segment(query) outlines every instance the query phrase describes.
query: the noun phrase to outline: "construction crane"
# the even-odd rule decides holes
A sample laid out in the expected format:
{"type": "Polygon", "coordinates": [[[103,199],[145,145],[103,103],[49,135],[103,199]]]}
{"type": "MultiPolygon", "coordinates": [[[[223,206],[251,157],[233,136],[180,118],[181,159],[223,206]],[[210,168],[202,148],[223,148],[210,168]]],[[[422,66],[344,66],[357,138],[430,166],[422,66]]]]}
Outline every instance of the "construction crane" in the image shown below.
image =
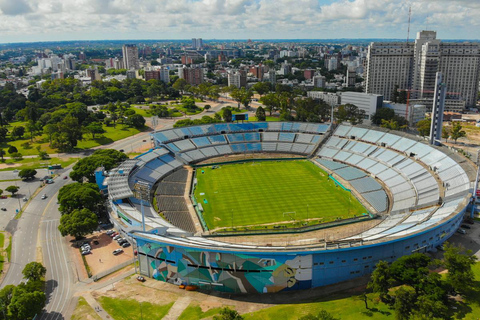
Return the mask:
{"type": "MultiPolygon", "coordinates": [[[[409,105],[410,99],[410,93],[413,92],[429,93],[433,93],[436,91],[430,90],[425,90],[407,89],[397,89],[398,92],[407,92],[406,111],[405,115],[405,119],[406,119],[408,123],[408,119],[409,105]]],[[[461,93],[459,92],[446,92],[447,95],[461,95],[461,93]]]]}

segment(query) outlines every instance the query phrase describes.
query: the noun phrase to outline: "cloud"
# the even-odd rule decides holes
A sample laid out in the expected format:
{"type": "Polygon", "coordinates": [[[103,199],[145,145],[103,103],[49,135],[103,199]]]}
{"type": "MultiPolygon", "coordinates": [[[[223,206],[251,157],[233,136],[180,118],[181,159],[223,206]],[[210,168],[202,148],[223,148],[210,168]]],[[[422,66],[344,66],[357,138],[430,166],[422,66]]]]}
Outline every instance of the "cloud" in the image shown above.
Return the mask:
{"type": "Polygon", "coordinates": [[[28,4],[23,0],[0,0],[0,9],[3,14],[9,16],[15,16],[32,12],[32,10],[28,4]]]}
{"type": "Polygon", "coordinates": [[[480,26],[480,1],[464,0],[410,0],[409,4],[397,0],[178,0],[171,1],[141,0],[0,0],[0,29],[2,33],[1,41],[37,38],[41,40],[70,39],[83,39],[87,36],[96,39],[148,38],[169,39],[186,39],[191,37],[216,38],[316,38],[365,37],[406,38],[409,5],[412,7],[411,39],[415,32],[427,27],[438,31],[438,37],[444,39],[465,38],[478,39],[480,26]]]}

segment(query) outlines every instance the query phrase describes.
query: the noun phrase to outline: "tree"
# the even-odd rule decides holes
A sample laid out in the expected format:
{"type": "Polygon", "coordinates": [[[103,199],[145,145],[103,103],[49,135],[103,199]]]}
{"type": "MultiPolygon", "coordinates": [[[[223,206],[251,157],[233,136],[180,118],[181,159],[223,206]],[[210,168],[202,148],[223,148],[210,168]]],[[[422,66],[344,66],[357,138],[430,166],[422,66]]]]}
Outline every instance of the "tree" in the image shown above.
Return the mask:
{"type": "Polygon", "coordinates": [[[231,109],[227,107],[223,111],[223,118],[225,122],[231,122],[233,117],[232,118],[232,113],[231,109]]]}
{"type": "Polygon", "coordinates": [[[416,298],[415,291],[414,289],[408,286],[401,286],[395,293],[395,304],[394,302],[395,318],[397,320],[408,320],[410,317],[415,306],[415,302],[416,298]]]}
{"type": "Polygon", "coordinates": [[[52,143],[52,139],[53,135],[57,130],[57,126],[53,124],[46,124],[43,128],[43,132],[48,136],[49,140],[49,145],[53,144],[52,143]]]}
{"type": "Polygon", "coordinates": [[[41,263],[35,262],[29,262],[24,268],[22,272],[22,275],[23,273],[25,279],[30,280],[37,281],[35,280],[40,280],[44,277],[46,273],[46,269],[41,263]]]}
{"type": "Polygon", "coordinates": [[[82,209],[86,208],[95,213],[99,213],[102,208],[103,204],[103,199],[100,193],[97,185],[93,183],[74,183],[63,186],[59,191],[58,200],[60,206],[59,210],[64,214],[68,214],[76,210],[82,209]]]}
{"type": "Polygon", "coordinates": [[[38,172],[34,169],[30,169],[26,168],[28,169],[22,169],[18,174],[19,177],[25,180],[33,179],[37,173],[38,172]]]}
{"type": "Polygon", "coordinates": [[[25,131],[25,128],[22,126],[15,126],[12,130],[11,134],[14,139],[16,139],[20,138],[24,135],[25,131]]]}
{"type": "Polygon", "coordinates": [[[258,94],[262,96],[270,91],[270,84],[267,82],[256,82],[252,87],[252,89],[258,93],[258,94]]]}
{"type": "Polygon", "coordinates": [[[54,140],[54,146],[62,151],[71,151],[77,144],[78,140],[82,140],[82,129],[80,125],[79,120],[75,117],[69,114],[57,125],[58,129],[53,138],[54,140]]]}
{"type": "Polygon", "coordinates": [[[442,138],[444,138],[446,143],[447,141],[448,143],[448,139],[450,135],[450,132],[448,128],[444,126],[442,128],[442,138]]]}
{"type": "Polygon", "coordinates": [[[382,124],[382,120],[390,120],[394,118],[395,114],[394,110],[389,108],[382,107],[382,108],[377,109],[377,111],[373,114],[371,119],[374,124],[378,125],[382,124]]]}
{"type": "Polygon", "coordinates": [[[204,110],[209,111],[207,110],[211,109],[211,105],[208,104],[204,106],[204,110]]]}
{"type": "Polygon", "coordinates": [[[23,159],[23,158],[22,154],[18,152],[15,152],[11,154],[11,156],[13,159],[18,161],[23,159]]]}
{"type": "MultiPolygon", "coordinates": [[[[6,141],[7,133],[8,135],[8,130],[7,128],[2,126],[1,128],[0,126],[0,141],[6,141]]],[[[1,118],[1,114],[0,116],[1,118]]]]}
{"type": "Polygon", "coordinates": [[[244,105],[245,109],[248,109],[249,107],[250,100],[254,93],[250,90],[246,90],[245,88],[236,88],[231,91],[230,95],[232,99],[244,105]]]}
{"type": "Polygon", "coordinates": [[[259,106],[256,111],[256,112],[257,121],[264,121],[266,120],[266,116],[265,111],[263,107],[259,106]]]}
{"type": "Polygon", "coordinates": [[[430,132],[431,123],[431,119],[427,118],[426,119],[420,120],[417,124],[417,129],[419,133],[422,137],[429,136],[430,132]]]}
{"type": "Polygon", "coordinates": [[[7,150],[9,154],[17,153],[18,151],[18,149],[14,146],[9,146],[8,150],[7,150]]]}
{"type": "Polygon", "coordinates": [[[388,262],[384,261],[379,261],[376,265],[376,267],[371,276],[371,279],[366,288],[373,290],[372,291],[380,294],[380,299],[384,302],[389,301],[388,293],[394,281],[393,280],[390,273],[390,268],[388,262]]]}
{"type": "Polygon", "coordinates": [[[119,164],[124,161],[128,158],[124,153],[113,149],[102,149],[94,152],[91,156],[80,159],[74,166],[70,176],[74,181],[83,182],[85,178],[89,182],[95,183],[94,173],[97,168],[103,166],[105,170],[109,170],[115,167],[119,164]]]}
{"type": "Polygon", "coordinates": [[[414,288],[417,292],[420,291],[420,286],[422,282],[427,276],[429,273],[428,265],[429,267],[431,260],[427,255],[420,253],[413,253],[413,254],[406,256],[401,257],[391,264],[390,271],[392,278],[400,284],[406,284],[414,288]]]}
{"type": "Polygon", "coordinates": [[[45,305],[46,300],[46,296],[44,292],[39,291],[29,292],[20,287],[18,287],[13,290],[13,295],[10,303],[8,306],[8,314],[10,319],[33,319],[36,314],[40,314],[45,305]]]}
{"type": "Polygon", "coordinates": [[[445,266],[448,270],[447,277],[447,281],[451,286],[454,289],[460,292],[466,292],[474,283],[474,274],[471,267],[475,265],[477,259],[475,255],[469,250],[446,243],[444,246],[445,250],[444,254],[445,266]]]}
{"type": "Polygon", "coordinates": [[[265,108],[269,113],[271,117],[273,111],[279,110],[278,109],[280,104],[279,101],[278,97],[276,93],[269,93],[259,99],[264,104],[266,108],[265,108]]]}
{"type": "Polygon", "coordinates": [[[456,144],[457,140],[458,139],[466,136],[466,133],[463,129],[462,131],[462,126],[460,122],[454,122],[450,133],[451,138],[455,141],[456,144]]]}
{"type": "Polygon", "coordinates": [[[19,188],[18,186],[14,186],[12,185],[8,187],[4,190],[11,193],[12,195],[12,197],[18,192],[19,188]]]}
{"type": "Polygon", "coordinates": [[[95,135],[98,134],[102,134],[106,132],[103,128],[102,124],[98,122],[93,122],[91,123],[85,127],[85,130],[91,134],[92,135],[92,139],[95,139],[95,135]]]}
{"type": "Polygon", "coordinates": [[[214,316],[213,320],[240,320],[245,319],[235,310],[233,310],[227,307],[223,307],[225,308],[222,308],[219,314],[219,315],[214,316]]]}
{"type": "Polygon", "coordinates": [[[362,123],[364,118],[365,118],[365,111],[360,109],[356,106],[352,104],[347,104],[343,105],[340,105],[334,113],[334,116],[339,124],[346,121],[350,122],[353,125],[360,124],[362,123]]]}
{"type": "Polygon", "coordinates": [[[96,230],[98,226],[98,220],[97,215],[88,209],[80,209],[82,210],[75,209],[71,213],[63,215],[60,220],[60,224],[58,228],[63,237],[64,236],[71,235],[77,239],[90,233],[96,230]]]}
{"type": "Polygon", "coordinates": [[[5,152],[3,149],[0,149],[0,157],[2,162],[4,162],[4,157],[6,153],[5,152]]]}
{"type": "Polygon", "coordinates": [[[301,320],[339,320],[336,318],[331,314],[325,310],[321,310],[318,314],[319,315],[315,316],[309,313],[309,314],[298,319],[301,320]]]}
{"type": "Polygon", "coordinates": [[[141,128],[143,128],[145,124],[145,120],[144,117],[138,114],[134,114],[127,117],[127,124],[138,129],[141,128]]]}
{"type": "Polygon", "coordinates": [[[185,88],[185,87],[187,84],[186,80],[181,78],[179,78],[173,83],[172,87],[177,90],[182,92],[183,95],[185,88]]]}

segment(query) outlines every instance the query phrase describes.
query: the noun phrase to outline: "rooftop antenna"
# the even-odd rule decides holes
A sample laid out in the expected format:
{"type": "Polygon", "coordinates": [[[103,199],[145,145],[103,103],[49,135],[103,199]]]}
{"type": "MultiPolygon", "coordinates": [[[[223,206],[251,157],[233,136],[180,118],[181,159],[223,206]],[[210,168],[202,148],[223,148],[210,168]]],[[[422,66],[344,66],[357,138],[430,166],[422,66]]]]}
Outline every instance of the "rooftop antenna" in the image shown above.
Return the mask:
{"type": "Polygon", "coordinates": [[[408,21],[407,39],[406,43],[407,42],[408,44],[409,40],[410,27],[411,19],[411,6],[409,6],[408,21]]]}

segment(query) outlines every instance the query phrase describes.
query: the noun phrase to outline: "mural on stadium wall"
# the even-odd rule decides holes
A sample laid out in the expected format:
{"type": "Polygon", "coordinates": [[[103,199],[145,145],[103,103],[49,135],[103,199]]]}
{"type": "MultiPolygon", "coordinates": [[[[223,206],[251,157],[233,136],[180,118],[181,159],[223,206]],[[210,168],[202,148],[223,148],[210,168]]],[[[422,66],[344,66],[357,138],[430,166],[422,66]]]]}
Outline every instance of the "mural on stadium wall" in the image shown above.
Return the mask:
{"type": "Polygon", "coordinates": [[[192,284],[224,292],[241,293],[265,293],[312,288],[312,255],[296,256],[272,256],[258,256],[247,254],[236,254],[202,251],[150,243],[137,239],[139,247],[139,254],[145,254],[148,258],[151,275],[154,279],[177,284],[192,284]]]}

